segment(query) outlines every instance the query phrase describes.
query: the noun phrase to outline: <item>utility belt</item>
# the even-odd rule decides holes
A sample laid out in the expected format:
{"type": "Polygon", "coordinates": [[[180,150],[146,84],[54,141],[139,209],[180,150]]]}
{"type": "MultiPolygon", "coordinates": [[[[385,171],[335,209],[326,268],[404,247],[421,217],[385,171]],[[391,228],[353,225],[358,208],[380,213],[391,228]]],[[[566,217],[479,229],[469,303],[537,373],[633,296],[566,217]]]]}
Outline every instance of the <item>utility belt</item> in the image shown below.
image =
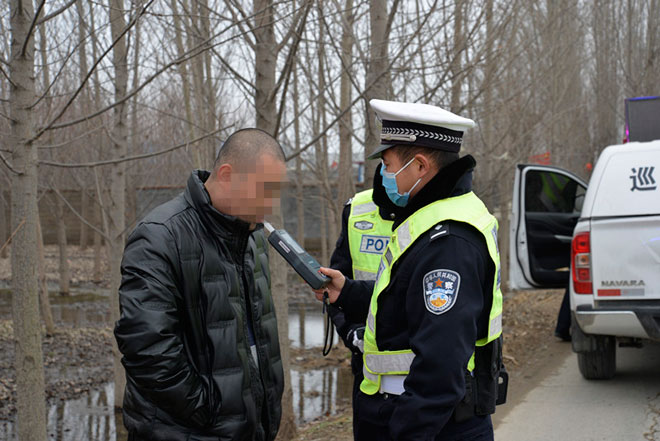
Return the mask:
{"type": "Polygon", "coordinates": [[[473,372],[465,372],[466,393],[464,397],[455,408],[453,417],[456,422],[463,422],[475,416],[483,416],[493,414],[496,406],[506,403],[508,387],[508,374],[502,360],[502,336],[484,346],[475,348],[475,367],[473,372]]]}
{"type": "MultiPolygon", "coordinates": [[[[484,346],[475,348],[475,369],[471,372],[466,370],[465,377],[466,394],[455,408],[453,417],[456,422],[466,421],[475,416],[483,416],[493,414],[496,406],[506,403],[508,387],[508,374],[502,361],[502,344],[503,338],[501,337],[484,346]]],[[[404,384],[407,375],[381,375],[379,393],[393,395],[400,395],[405,391],[404,384]]],[[[353,343],[357,347],[361,347],[358,336],[354,335],[353,343]]]]}

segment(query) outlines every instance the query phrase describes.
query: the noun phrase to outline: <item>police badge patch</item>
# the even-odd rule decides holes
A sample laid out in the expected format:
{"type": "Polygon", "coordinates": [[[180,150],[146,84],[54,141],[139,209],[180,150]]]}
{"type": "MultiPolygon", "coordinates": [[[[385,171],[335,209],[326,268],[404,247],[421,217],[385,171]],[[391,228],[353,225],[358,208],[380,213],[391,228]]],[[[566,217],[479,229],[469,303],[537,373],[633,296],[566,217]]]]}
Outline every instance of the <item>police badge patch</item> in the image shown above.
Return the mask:
{"type": "Polygon", "coordinates": [[[439,315],[444,313],[451,309],[456,302],[460,285],[460,275],[455,271],[444,269],[437,269],[426,274],[423,279],[423,288],[425,304],[428,311],[434,314],[439,315]]]}
{"type": "Polygon", "coordinates": [[[374,224],[370,222],[366,221],[358,221],[354,223],[354,227],[359,230],[369,230],[373,228],[374,224]]]}

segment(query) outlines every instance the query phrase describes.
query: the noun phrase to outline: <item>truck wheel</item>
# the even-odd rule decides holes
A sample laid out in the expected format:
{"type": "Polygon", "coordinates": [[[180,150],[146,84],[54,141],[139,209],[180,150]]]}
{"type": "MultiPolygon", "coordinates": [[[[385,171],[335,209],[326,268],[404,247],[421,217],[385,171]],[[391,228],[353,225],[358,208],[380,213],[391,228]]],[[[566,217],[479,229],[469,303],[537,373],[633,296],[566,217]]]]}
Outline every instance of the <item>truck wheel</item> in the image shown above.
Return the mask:
{"type": "Polygon", "coordinates": [[[592,340],[592,350],[577,353],[579,370],[585,379],[610,379],[615,375],[616,367],[616,342],[615,338],[611,336],[591,335],[586,337],[592,340]]]}

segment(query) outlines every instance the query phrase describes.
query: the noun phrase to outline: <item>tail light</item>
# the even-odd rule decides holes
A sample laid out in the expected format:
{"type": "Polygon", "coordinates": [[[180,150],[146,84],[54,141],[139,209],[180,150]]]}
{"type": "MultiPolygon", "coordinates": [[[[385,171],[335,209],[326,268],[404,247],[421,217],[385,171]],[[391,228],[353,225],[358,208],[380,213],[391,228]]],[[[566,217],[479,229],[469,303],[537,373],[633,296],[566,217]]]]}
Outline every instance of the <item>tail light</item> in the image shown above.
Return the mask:
{"type": "Polygon", "coordinates": [[[591,267],[590,242],[590,232],[583,232],[575,235],[572,241],[571,265],[572,269],[572,276],[574,288],[576,294],[593,294],[591,267]]]}

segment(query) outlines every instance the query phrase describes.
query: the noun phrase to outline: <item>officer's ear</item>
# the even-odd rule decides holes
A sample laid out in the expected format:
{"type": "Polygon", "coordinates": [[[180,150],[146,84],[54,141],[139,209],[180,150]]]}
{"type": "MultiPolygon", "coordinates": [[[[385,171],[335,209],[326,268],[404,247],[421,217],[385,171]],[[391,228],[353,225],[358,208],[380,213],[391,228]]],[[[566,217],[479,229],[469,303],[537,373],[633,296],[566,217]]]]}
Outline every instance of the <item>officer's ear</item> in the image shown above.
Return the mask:
{"type": "Polygon", "coordinates": [[[425,176],[433,171],[434,165],[432,161],[426,156],[422,153],[419,153],[414,156],[415,161],[414,165],[417,169],[419,177],[421,178],[425,176]]]}

